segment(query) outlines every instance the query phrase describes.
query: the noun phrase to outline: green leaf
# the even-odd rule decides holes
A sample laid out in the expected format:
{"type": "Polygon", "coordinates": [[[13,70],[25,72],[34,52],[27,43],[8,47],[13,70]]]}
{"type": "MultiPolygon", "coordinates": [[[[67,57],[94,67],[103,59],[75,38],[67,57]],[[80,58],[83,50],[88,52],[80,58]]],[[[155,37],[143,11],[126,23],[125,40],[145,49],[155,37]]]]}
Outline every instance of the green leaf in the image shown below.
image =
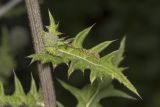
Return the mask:
{"type": "Polygon", "coordinates": [[[86,86],[81,89],[76,88],[60,80],[58,80],[65,89],[66,89],[75,96],[78,101],[78,103],[76,107],[102,107],[99,103],[103,98],[110,97],[121,97],[125,98],[134,99],[134,98],[130,96],[123,92],[116,89],[114,89],[114,88],[108,80],[106,81],[101,82],[97,81],[94,81],[94,83],[86,86]]]}
{"type": "Polygon", "coordinates": [[[43,105],[43,101],[40,101],[40,96],[39,98],[40,94],[36,91],[36,87],[35,82],[32,76],[32,83],[31,88],[28,94],[26,95],[23,90],[23,88],[19,80],[15,74],[14,74],[15,90],[13,94],[11,95],[5,95],[1,81],[0,83],[0,106],[5,106],[7,104],[11,105],[13,107],[18,107],[24,105],[25,105],[29,107],[39,107],[43,106],[39,104],[42,103],[43,105]]]}
{"type": "Polygon", "coordinates": [[[4,90],[2,82],[0,80],[0,97],[4,96],[4,90]]]}
{"type": "Polygon", "coordinates": [[[109,86],[111,87],[107,90],[105,90],[101,92],[101,98],[105,98],[106,96],[109,97],[121,97],[129,99],[136,100],[135,98],[129,95],[122,91],[115,89],[113,89],[113,86],[109,86]]]}
{"type": "Polygon", "coordinates": [[[56,104],[57,102],[57,107],[64,107],[64,105],[63,105],[59,102],[57,100],[56,104]]]}
{"type": "Polygon", "coordinates": [[[55,32],[56,31],[56,27],[57,27],[55,23],[55,21],[50,11],[49,12],[49,17],[50,21],[49,32],[55,32]]]}
{"type": "MultiPolygon", "coordinates": [[[[124,84],[126,87],[139,96],[139,95],[136,89],[132,84],[124,75],[121,71],[122,70],[112,64],[108,63],[108,61],[104,62],[100,61],[102,60],[98,58],[93,55],[92,54],[81,49],[75,49],[71,47],[61,46],[59,47],[55,49],[56,48],[51,47],[46,49],[47,51],[48,52],[54,56],[55,55],[58,53],[59,55],[61,54],[62,56],[60,57],[64,57],[67,58],[72,61],[76,59],[83,62],[83,66],[85,66],[85,68],[93,69],[95,70],[90,72],[98,72],[98,73],[99,74],[94,76],[100,78],[110,75],[108,76],[110,76],[114,79],[118,80],[119,82],[124,84]],[[56,53],[55,51],[56,50],[56,53]]],[[[118,61],[115,62],[119,62],[119,58],[118,61]]],[[[98,74],[96,73],[94,73],[94,74],[98,74]]]]}
{"type": "Polygon", "coordinates": [[[76,70],[81,70],[83,73],[84,71],[86,68],[86,67],[83,63],[83,61],[75,60],[71,62],[69,66],[68,72],[68,76],[69,76],[76,70]]]}
{"type": "Polygon", "coordinates": [[[124,37],[121,42],[121,44],[118,50],[111,53],[101,58],[101,62],[105,63],[106,62],[112,64],[117,67],[118,67],[120,63],[123,59],[123,55],[125,46],[125,42],[126,38],[124,37]]]}
{"type": "Polygon", "coordinates": [[[60,24],[56,24],[54,19],[50,11],[49,12],[50,26],[49,25],[48,30],[51,34],[52,33],[53,36],[57,36],[62,34],[62,33],[57,31],[57,29],[59,25],[60,24]]]}
{"type": "MultiPolygon", "coordinates": [[[[72,40],[68,42],[68,41],[63,38],[58,37],[52,44],[52,39],[46,38],[50,40],[49,41],[43,40],[44,44],[48,44],[50,45],[45,45],[44,54],[47,54],[46,56],[38,56],[32,57],[33,59],[31,60],[35,61],[39,60],[43,62],[52,62],[52,64],[56,64],[65,63],[70,66],[68,71],[69,77],[76,69],[80,69],[83,73],[85,69],[90,69],[90,78],[91,84],[95,83],[96,80],[99,80],[99,84],[95,87],[100,87],[99,88],[95,88],[96,90],[97,91],[91,90],[95,93],[100,93],[100,91],[105,85],[103,84],[104,86],[100,85],[105,81],[106,83],[106,78],[109,78],[109,82],[115,79],[119,81],[121,83],[131,91],[140,97],[136,89],[123,73],[122,71],[125,70],[121,67],[119,67],[119,65],[123,59],[123,55],[125,46],[125,36],[122,40],[119,49],[109,54],[102,57],[99,56],[100,51],[101,52],[110,45],[113,41],[107,41],[103,42],[96,46],[88,50],[84,48],[83,49],[83,44],[84,40],[90,31],[93,26],[91,26],[78,33],[73,41],[72,40]],[[58,61],[58,63],[55,62],[58,61]]],[[[65,88],[74,90],[75,91],[71,92],[72,94],[76,93],[78,95],[74,95],[79,99],[83,99],[83,96],[80,96],[81,92],[79,92],[79,89],[65,85],[66,84],[62,83],[65,88]]],[[[112,87],[104,90],[113,91],[118,95],[120,96],[124,96],[128,97],[124,93],[114,89],[112,85],[108,85],[112,87]]],[[[48,32],[44,32],[47,34],[53,33],[50,29],[48,32]]],[[[93,107],[100,107],[100,106],[97,102],[97,106],[93,105],[93,107]]],[[[53,19],[51,18],[50,17],[50,22],[54,23],[53,19]]],[[[83,107],[85,103],[85,101],[79,107],[83,107]]],[[[87,87],[92,87],[95,85],[90,85],[87,87]]],[[[49,28],[54,25],[50,24],[49,28]]],[[[96,97],[92,97],[93,99],[97,98],[97,94],[96,97]]],[[[86,107],[90,106],[90,104],[87,104],[86,107]]],[[[93,100],[89,100],[90,103],[93,100]]],[[[94,102],[99,101],[98,99],[94,102]]],[[[54,34],[56,34],[56,30],[54,34]]],[[[114,96],[114,94],[111,95],[114,96]]]]}
{"type": "Polygon", "coordinates": [[[31,94],[36,97],[38,97],[38,94],[36,84],[34,79],[32,75],[31,74],[32,79],[31,77],[31,85],[30,89],[29,94],[31,94]]]}
{"type": "Polygon", "coordinates": [[[27,57],[32,58],[31,63],[32,63],[36,61],[41,61],[43,63],[50,63],[50,62],[55,65],[57,65],[64,62],[61,57],[60,59],[58,56],[53,56],[48,54],[43,53],[39,54],[34,54],[27,57]]]}
{"type": "Polygon", "coordinates": [[[15,74],[14,75],[15,79],[14,77],[15,86],[15,90],[14,95],[17,96],[24,96],[25,94],[23,90],[23,88],[19,80],[15,74]]]}
{"type": "Polygon", "coordinates": [[[70,91],[72,90],[72,92],[70,93],[74,94],[75,93],[76,98],[79,99],[83,99],[80,92],[80,89],[73,87],[58,79],[58,80],[64,88],[70,91]]]}
{"type": "Polygon", "coordinates": [[[0,39],[0,70],[1,68],[0,73],[0,79],[2,82],[6,82],[8,77],[10,76],[12,72],[11,72],[15,65],[15,61],[12,54],[11,53],[11,48],[9,44],[10,44],[9,41],[9,31],[6,27],[2,27],[2,35],[0,39]]]}
{"type": "MultiPolygon", "coordinates": [[[[98,74],[99,73],[93,70],[95,69],[92,69],[90,73],[90,80],[92,84],[97,78],[98,74]]],[[[100,76],[100,78],[101,78],[101,77],[100,76]]]]}
{"type": "Polygon", "coordinates": [[[103,42],[95,46],[88,51],[90,51],[96,53],[100,53],[101,52],[110,45],[113,41],[107,41],[103,42]]]}
{"type": "Polygon", "coordinates": [[[89,27],[78,33],[75,38],[73,42],[72,43],[73,46],[77,48],[83,48],[83,42],[86,37],[90,31],[93,26],[92,26],[90,27],[89,27]]]}

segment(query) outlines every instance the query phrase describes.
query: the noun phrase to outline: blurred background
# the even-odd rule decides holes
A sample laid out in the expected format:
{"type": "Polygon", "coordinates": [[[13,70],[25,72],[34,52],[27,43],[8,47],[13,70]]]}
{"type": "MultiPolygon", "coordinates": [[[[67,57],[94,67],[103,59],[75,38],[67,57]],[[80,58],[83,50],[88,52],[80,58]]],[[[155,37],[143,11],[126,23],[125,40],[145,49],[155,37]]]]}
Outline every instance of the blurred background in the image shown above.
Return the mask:
{"type": "MultiPolygon", "coordinates": [[[[129,66],[129,68],[125,73],[129,79],[135,86],[139,92],[143,99],[143,100],[134,101],[126,99],[118,98],[108,98],[101,101],[101,104],[105,107],[160,107],[160,39],[160,0],[40,0],[42,17],[44,25],[48,25],[48,8],[54,16],[56,22],[59,22],[59,31],[63,32],[65,36],[74,37],[78,32],[87,27],[95,23],[96,24],[91,32],[87,38],[84,45],[87,49],[103,41],[108,40],[112,40],[119,39],[105,51],[101,54],[103,55],[108,53],[118,48],[119,42],[123,36],[127,36],[126,50],[125,55],[125,59],[122,64],[124,66],[129,66]]],[[[38,81],[39,81],[35,67],[35,64],[29,65],[31,61],[25,57],[34,53],[28,19],[26,11],[25,4],[23,0],[19,0],[16,4],[10,8],[6,8],[13,0],[0,0],[0,79],[4,84],[6,93],[12,93],[14,89],[13,76],[13,71],[15,72],[21,81],[24,87],[26,92],[29,90],[31,74],[31,71],[37,81],[37,85],[39,85],[38,81]],[[6,10],[4,13],[4,8],[6,10]]],[[[58,67],[53,75],[55,77],[61,78],[78,87],[82,87],[86,83],[87,79],[79,72],[73,74],[70,80],[67,80],[67,67],[63,64],[58,67]]],[[[65,105],[65,107],[75,107],[76,101],[74,97],[67,91],[63,89],[59,83],[55,79],[55,84],[57,92],[57,99],[65,105]]],[[[127,89],[119,85],[120,84],[115,80],[115,85],[119,88],[124,88],[124,90],[132,95],[127,89]]]]}

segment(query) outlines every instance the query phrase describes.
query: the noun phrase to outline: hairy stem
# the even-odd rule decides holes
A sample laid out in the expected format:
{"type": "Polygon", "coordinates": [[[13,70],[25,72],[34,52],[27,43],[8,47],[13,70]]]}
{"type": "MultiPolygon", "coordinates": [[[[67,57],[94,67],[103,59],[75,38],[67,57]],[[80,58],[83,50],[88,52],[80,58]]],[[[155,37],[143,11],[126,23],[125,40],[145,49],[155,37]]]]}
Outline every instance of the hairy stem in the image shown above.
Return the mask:
{"type": "MultiPolygon", "coordinates": [[[[44,47],[41,36],[40,36],[43,29],[43,28],[40,12],[38,1],[39,0],[25,0],[27,9],[30,22],[30,25],[32,33],[32,38],[34,43],[35,53],[40,53],[43,49],[44,47]]],[[[43,92],[44,100],[45,107],[56,107],[56,99],[55,94],[54,87],[52,79],[51,70],[49,66],[50,65],[44,65],[39,62],[38,65],[38,70],[41,84],[43,92]]]]}

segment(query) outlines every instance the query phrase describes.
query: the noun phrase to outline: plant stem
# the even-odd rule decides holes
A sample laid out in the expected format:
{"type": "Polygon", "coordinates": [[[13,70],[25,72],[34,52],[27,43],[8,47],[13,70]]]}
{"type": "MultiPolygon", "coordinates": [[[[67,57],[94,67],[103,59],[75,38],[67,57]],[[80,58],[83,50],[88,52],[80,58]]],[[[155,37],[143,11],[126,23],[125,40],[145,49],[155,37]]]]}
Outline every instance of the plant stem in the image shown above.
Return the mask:
{"type": "MultiPolygon", "coordinates": [[[[43,50],[44,46],[42,40],[41,35],[43,28],[41,16],[40,11],[38,0],[25,0],[27,9],[30,22],[30,25],[32,33],[32,38],[34,43],[35,53],[39,53],[43,50]]],[[[40,63],[39,61],[38,63],[38,68],[39,76],[43,92],[44,100],[45,107],[56,107],[56,100],[54,87],[52,79],[51,70],[49,66],[50,65],[45,65],[40,63]]]]}

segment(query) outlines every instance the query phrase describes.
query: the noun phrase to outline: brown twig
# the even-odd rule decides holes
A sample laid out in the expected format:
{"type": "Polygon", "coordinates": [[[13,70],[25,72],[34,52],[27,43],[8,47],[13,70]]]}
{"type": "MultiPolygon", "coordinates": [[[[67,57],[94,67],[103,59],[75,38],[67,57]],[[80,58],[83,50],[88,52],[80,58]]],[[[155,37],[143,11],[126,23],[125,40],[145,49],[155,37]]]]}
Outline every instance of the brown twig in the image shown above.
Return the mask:
{"type": "MultiPolygon", "coordinates": [[[[44,46],[42,42],[41,33],[43,29],[41,17],[40,12],[39,5],[37,0],[25,0],[27,9],[30,22],[31,32],[32,30],[32,36],[34,44],[35,51],[36,53],[40,53],[43,50],[44,46]]],[[[54,87],[52,79],[51,72],[49,65],[44,65],[39,62],[38,65],[38,70],[41,84],[43,92],[44,97],[44,101],[45,107],[56,107],[56,101],[54,87]]]]}

